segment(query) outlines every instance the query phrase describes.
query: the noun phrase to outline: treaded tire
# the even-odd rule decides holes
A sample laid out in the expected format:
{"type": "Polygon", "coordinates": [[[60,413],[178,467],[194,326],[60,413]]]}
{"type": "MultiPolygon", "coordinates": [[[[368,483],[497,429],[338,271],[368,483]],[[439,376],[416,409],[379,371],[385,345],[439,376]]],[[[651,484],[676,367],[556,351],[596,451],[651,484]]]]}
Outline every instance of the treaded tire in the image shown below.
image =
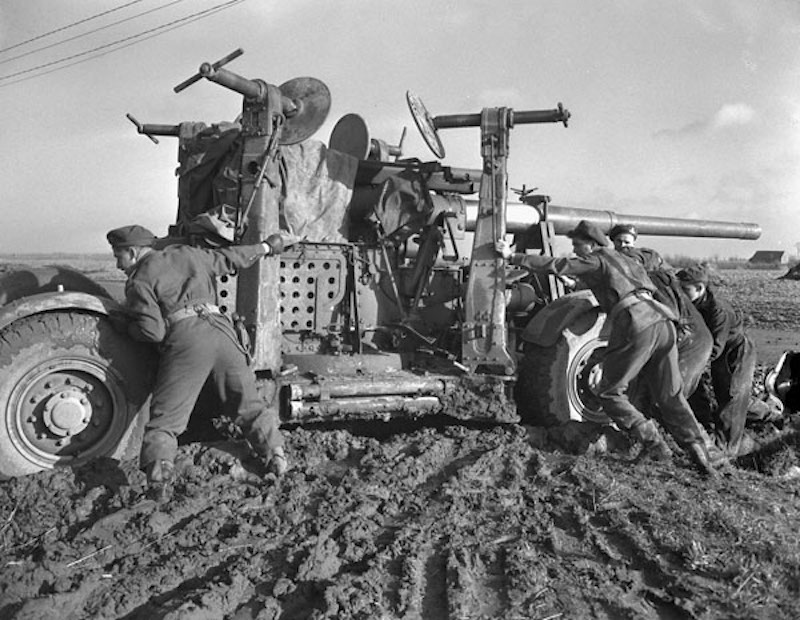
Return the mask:
{"type": "Polygon", "coordinates": [[[523,359],[520,363],[514,394],[521,423],[536,426],[552,426],[562,424],[571,420],[592,422],[604,424],[611,422],[603,412],[590,386],[599,379],[598,357],[608,342],[599,336],[604,320],[599,317],[589,328],[578,334],[566,327],[553,346],[545,347],[531,343],[525,343],[523,359]]]}
{"type": "Polygon", "coordinates": [[[14,477],[62,466],[76,466],[98,457],[132,458],[138,450],[156,369],[156,358],[152,349],[117,332],[105,317],[78,311],[61,311],[41,314],[19,320],[0,333],[0,478],[14,477]]]}

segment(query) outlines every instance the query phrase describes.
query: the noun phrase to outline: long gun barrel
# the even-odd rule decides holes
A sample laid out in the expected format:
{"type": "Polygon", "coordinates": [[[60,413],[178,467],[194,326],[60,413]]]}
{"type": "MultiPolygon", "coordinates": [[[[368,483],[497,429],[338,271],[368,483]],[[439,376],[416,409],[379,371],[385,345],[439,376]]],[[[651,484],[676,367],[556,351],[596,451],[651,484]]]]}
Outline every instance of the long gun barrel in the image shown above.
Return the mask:
{"type": "Polygon", "coordinates": [[[761,236],[761,227],[754,223],[745,223],[724,221],[700,220],[638,215],[623,215],[613,212],[551,205],[542,208],[545,220],[552,224],[557,234],[564,234],[573,228],[579,220],[586,220],[598,225],[606,234],[616,224],[627,224],[635,226],[639,234],[660,236],[705,237],[755,240],[761,236]]]}
{"type": "MultiPolygon", "coordinates": [[[[754,223],[673,218],[655,216],[619,214],[612,211],[587,209],[546,204],[532,205],[508,202],[507,207],[507,232],[512,233],[522,233],[531,226],[544,222],[552,223],[555,234],[565,234],[576,226],[580,220],[586,220],[595,224],[607,234],[616,224],[629,224],[635,226],[641,235],[721,238],[755,240],[761,236],[761,227],[754,223]]],[[[474,230],[479,204],[474,200],[467,200],[467,230],[474,230]]]]}

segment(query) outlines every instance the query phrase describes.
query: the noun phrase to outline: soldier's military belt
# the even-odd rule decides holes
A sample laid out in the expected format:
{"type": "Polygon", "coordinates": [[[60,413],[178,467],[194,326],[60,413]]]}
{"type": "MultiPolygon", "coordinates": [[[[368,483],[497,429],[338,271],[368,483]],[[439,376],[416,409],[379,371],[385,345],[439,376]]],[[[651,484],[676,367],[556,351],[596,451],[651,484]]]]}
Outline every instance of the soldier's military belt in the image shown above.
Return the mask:
{"type": "Polygon", "coordinates": [[[205,304],[196,304],[190,305],[175,311],[168,315],[166,319],[167,324],[171,326],[184,319],[195,316],[205,316],[215,314],[221,314],[221,311],[219,307],[213,304],[203,303],[205,304]]]}
{"type": "Polygon", "coordinates": [[[608,315],[608,319],[612,320],[623,310],[641,301],[652,301],[653,299],[652,293],[646,289],[637,289],[630,292],[620,299],[613,307],[608,315]]]}
{"type": "Polygon", "coordinates": [[[652,292],[646,289],[638,289],[629,293],[616,303],[609,314],[607,320],[611,321],[623,310],[642,301],[646,301],[669,321],[678,322],[679,318],[673,310],[664,304],[653,298],[652,292]]]}

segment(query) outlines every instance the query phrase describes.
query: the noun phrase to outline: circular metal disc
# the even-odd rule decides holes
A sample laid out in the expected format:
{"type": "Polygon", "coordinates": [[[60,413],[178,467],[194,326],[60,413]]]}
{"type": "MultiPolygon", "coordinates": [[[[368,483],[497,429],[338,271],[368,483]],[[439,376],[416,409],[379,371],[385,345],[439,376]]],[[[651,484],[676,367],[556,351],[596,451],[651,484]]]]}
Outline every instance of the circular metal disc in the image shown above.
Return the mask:
{"type": "Polygon", "coordinates": [[[406,96],[409,109],[415,122],[421,134],[427,145],[436,157],[440,159],[444,158],[445,154],[445,150],[439,137],[432,118],[419,97],[410,91],[407,91],[406,96]]]}
{"type": "Polygon", "coordinates": [[[332,130],[329,142],[329,148],[348,154],[359,159],[367,159],[371,146],[371,141],[367,125],[364,119],[360,115],[353,113],[342,116],[332,130]]]}
{"type": "Polygon", "coordinates": [[[299,77],[282,84],[279,88],[283,96],[293,101],[299,110],[293,115],[287,117],[282,129],[280,141],[281,144],[295,144],[308,138],[316,132],[326,120],[331,104],[331,96],[328,87],[321,81],[315,78],[307,77],[299,77]]]}

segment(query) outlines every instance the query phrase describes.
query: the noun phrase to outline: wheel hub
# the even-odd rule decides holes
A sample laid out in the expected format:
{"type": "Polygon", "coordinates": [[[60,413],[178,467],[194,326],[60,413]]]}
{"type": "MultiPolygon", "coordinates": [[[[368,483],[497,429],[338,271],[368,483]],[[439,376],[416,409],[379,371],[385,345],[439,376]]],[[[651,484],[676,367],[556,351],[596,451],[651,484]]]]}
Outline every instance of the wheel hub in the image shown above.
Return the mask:
{"type": "Polygon", "coordinates": [[[597,395],[600,382],[602,378],[602,366],[600,363],[596,363],[590,368],[586,384],[588,389],[593,395],[597,395]]]}
{"type": "Polygon", "coordinates": [[[49,397],[44,407],[43,414],[43,421],[48,430],[58,436],[64,437],[78,434],[87,428],[92,416],[92,406],[85,394],[80,390],[69,388],[49,397]]]}
{"type": "Polygon", "coordinates": [[[570,393],[569,397],[580,412],[583,419],[593,422],[602,423],[607,423],[608,419],[604,412],[597,396],[598,389],[602,375],[601,350],[605,348],[605,344],[595,340],[586,344],[577,354],[570,371],[572,379],[569,387],[570,393]]]}
{"type": "Polygon", "coordinates": [[[105,369],[89,362],[81,360],[63,360],[59,363],[42,366],[30,373],[26,379],[20,382],[16,407],[20,445],[32,458],[49,460],[55,457],[63,461],[87,456],[97,451],[106,439],[114,422],[115,402],[120,400],[114,389],[109,390],[105,369]]]}

